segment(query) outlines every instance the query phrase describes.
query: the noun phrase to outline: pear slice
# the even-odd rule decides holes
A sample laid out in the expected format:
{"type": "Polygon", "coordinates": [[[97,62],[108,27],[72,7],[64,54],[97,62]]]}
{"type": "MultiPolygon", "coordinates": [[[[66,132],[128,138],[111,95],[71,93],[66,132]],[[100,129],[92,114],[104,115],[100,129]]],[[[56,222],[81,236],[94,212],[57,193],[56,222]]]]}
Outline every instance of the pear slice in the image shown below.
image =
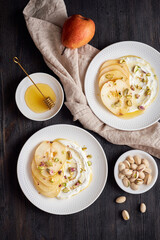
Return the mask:
{"type": "Polygon", "coordinates": [[[118,79],[120,79],[127,82],[127,78],[126,75],[124,75],[121,71],[113,70],[115,71],[110,71],[105,73],[100,77],[99,82],[99,89],[100,87],[100,90],[104,83],[105,83],[111,80],[114,81],[118,79]]]}
{"type": "Polygon", "coordinates": [[[51,142],[47,141],[43,141],[38,147],[35,152],[35,162],[37,169],[41,172],[42,176],[46,177],[50,177],[52,175],[56,174],[62,167],[66,160],[66,147],[60,143],[55,141],[51,142]],[[40,170],[44,170],[42,171],[40,170]]]}
{"type": "Polygon", "coordinates": [[[102,86],[100,94],[101,94],[101,99],[103,103],[107,108],[109,111],[118,116],[123,115],[128,112],[128,111],[130,107],[128,103],[132,103],[132,97],[131,92],[129,88],[127,83],[122,80],[117,80],[115,81],[109,81],[102,86]],[[131,98],[128,98],[129,97],[131,98]]]}
{"type": "Polygon", "coordinates": [[[113,65],[120,65],[129,75],[130,73],[130,72],[127,65],[125,61],[122,61],[122,59],[116,59],[112,60],[108,60],[104,62],[101,66],[100,71],[101,72],[105,67],[113,65]]]}
{"type": "Polygon", "coordinates": [[[122,72],[129,80],[129,75],[130,77],[129,73],[124,70],[120,64],[116,65],[111,65],[104,68],[103,69],[99,74],[99,80],[103,74],[108,72],[111,71],[118,71],[122,72]]]}
{"type": "Polygon", "coordinates": [[[53,198],[57,196],[61,190],[60,184],[61,185],[63,181],[63,176],[61,176],[57,174],[52,178],[53,182],[52,183],[47,180],[45,181],[48,183],[48,187],[45,183],[44,185],[44,182],[40,182],[38,178],[36,178],[33,174],[33,178],[34,184],[38,192],[43,195],[47,197],[49,197],[53,198]],[[49,183],[53,185],[50,188],[49,183]]]}

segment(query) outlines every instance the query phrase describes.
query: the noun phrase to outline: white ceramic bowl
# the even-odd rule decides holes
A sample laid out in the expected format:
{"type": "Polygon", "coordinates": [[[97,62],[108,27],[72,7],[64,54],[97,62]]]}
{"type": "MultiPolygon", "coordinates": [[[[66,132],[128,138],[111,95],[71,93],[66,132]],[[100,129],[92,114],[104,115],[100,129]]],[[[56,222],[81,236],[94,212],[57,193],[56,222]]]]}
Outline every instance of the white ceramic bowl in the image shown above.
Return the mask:
{"type": "Polygon", "coordinates": [[[25,77],[19,84],[16,91],[15,97],[17,106],[23,115],[28,118],[32,120],[39,121],[44,121],[49,119],[55,116],[60,110],[63,104],[64,99],[64,95],[63,90],[59,82],[52,76],[48,74],[44,73],[32,73],[34,74],[30,74],[30,76],[34,81],[36,83],[42,83],[47,84],[52,88],[56,95],[56,101],[55,106],[51,109],[43,113],[36,113],[31,110],[30,109],[27,105],[24,98],[27,88],[32,85],[32,83],[29,79],[28,77],[25,77]]]}
{"type": "Polygon", "coordinates": [[[153,157],[149,154],[143,151],[139,150],[130,150],[121,155],[116,162],[114,169],[114,176],[117,183],[120,188],[126,192],[133,194],[141,194],[145,192],[146,192],[152,188],[156,181],[158,176],[158,168],[156,163],[153,157]],[[152,180],[150,184],[148,185],[144,185],[146,184],[139,185],[139,189],[137,190],[133,190],[129,187],[125,187],[122,182],[122,181],[118,176],[119,171],[118,168],[119,163],[125,160],[128,155],[133,156],[138,155],[142,157],[143,158],[147,159],[149,161],[150,167],[152,171],[152,180]]]}

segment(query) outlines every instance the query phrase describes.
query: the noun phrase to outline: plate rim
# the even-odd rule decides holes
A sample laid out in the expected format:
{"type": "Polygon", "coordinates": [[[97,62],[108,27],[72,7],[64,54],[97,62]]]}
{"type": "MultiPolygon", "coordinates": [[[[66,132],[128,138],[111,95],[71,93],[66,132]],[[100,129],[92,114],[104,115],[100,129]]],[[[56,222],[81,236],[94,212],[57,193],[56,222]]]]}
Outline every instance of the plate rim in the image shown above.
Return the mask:
{"type": "MultiPolygon", "coordinates": [[[[127,43],[131,44],[131,43],[135,44],[139,44],[151,49],[152,50],[158,54],[159,54],[160,57],[160,52],[158,50],[151,46],[145,43],[137,41],[133,41],[129,40],[130,41],[121,41],[113,43],[104,48],[98,52],[95,56],[91,61],[88,66],[87,70],[85,74],[84,85],[84,90],[87,101],[88,104],[91,109],[95,115],[101,121],[105,124],[115,129],[129,132],[130,131],[136,131],[140,130],[145,129],[153,125],[159,121],[160,120],[160,116],[155,120],[151,123],[146,125],[147,126],[136,128],[130,129],[123,127],[113,126],[114,124],[113,125],[109,123],[109,124],[105,122],[96,115],[95,110],[91,107],[90,102],[86,93],[87,93],[86,82],[87,82],[86,80],[87,76],[90,66],[101,53],[101,52],[106,50],[106,49],[115,45],[127,43]]],[[[158,79],[159,81],[159,92],[160,90],[160,79],[158,79]]]]}
{"type": "Polygon", "coordinates": [[[18,156],[16,172],[17,172],[17,178],[20,188],[24,195],[34,206],[43,211],[54,215],[68,215],[75,214],[84,210],[91,206],[99,197],[102,193],[106,185],[108,177],[108,163],[106,155],[103,148],[102,147],[98,140],[90,133],[86,130],[80,127],[74,125],[68,124],[53,124],[40,129],[40,130],[37,131],[28,138],[23,145],[18,156]],[[33,137],[42,130],[53,127],[62,127],[60,126],[67,127],[72,127],[78,129],[87,134],[92,138],[93,138],[96,143],[97,144],[98,144],[101,150],[104,157],[105,169],[105,177],[103,185],[101,189],[98,194],[94,200],[90,202],[90,204],[82,208],[77,210],[78,211],[72,211],[69,213],[64,213],[66,212],[60,213],[54,213],[47,210],[42,207],[38,206],[32,202],[25,192],[22,185],[20,181],[19,173],[19,169],[20,163],[19,164],[20,155],[21,155],[23,150],[25,147],[25,146],[30,140],[33,137]]]}
{"type": "Polygon", "coordinates": [[[47,73],[41,72],[34,72],[36,73],[32,73],[28,75],[31,76],[38,74],[42,74],[47,75],[53,78],[54,78],[54,80],[59,88],[61,92],[62,96],[61,102],[58,110],[56,111],[58,112],[56,112],[49,117],[41,119],[38,119],[30,117],[26,114],[20,109],[18,101],[18,97],[17,97],[20,85],[21,84],[23,84],[23,81],[28,77],[26,76],[19,82],[15,92],[15,99],[16,105],[18,109],[22,114],[24,116],[28,119],[34,121],[38,121],[38,122],[42,121],[46,121],[52,118],[58,114],[62,107],[64,102],[64,92],[62,87],[59,81],[53,76],[47,73]]]}

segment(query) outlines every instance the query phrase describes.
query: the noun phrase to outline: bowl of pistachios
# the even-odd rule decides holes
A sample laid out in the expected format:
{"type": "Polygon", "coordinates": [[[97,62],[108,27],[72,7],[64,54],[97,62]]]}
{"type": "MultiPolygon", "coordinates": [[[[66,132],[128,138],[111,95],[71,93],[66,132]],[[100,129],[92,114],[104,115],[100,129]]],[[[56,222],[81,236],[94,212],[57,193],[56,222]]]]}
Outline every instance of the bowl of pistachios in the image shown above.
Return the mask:
{"type": "Polygon", "coordinates": [[[156,162],[153,157],[149,154],[143,151],[139,150],[130,150],[121,155],[116,162],[114,169],[114,176],[117,183],[120,188],[126,192],[133,194],[141,194],[145,192],[146,192],[152,188],[156,181],[158,176],[158,168],[156,162]]]}

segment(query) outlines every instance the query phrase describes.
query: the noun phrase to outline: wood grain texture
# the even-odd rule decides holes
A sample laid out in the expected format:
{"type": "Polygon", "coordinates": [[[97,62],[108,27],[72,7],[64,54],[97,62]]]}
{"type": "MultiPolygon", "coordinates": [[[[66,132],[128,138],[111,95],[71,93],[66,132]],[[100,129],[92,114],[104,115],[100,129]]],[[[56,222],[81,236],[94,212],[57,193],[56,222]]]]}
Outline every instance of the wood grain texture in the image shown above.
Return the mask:
{"type": "MultiPolygon", "coordinates": [[[[132,240],[138,239],[145,240],[156,240],[160,239],[160,182],[158,177],[156,185],[148,192],[142,195],[136,195],[134,196],[127,194],[127,203],[120,205],[115,204],[115,198],[120,195],[124,194],[116,184],[114,178],[113,173],[114,163],[119,156],[130,148],[126,146],[119,146],[111,144],[95,133],[91,132],[98,140],[101,144],[108,158],[109,170],[108,182],[103,192],[96,202],[84,211],[70,216],[61,216],[51,215],[41,211],[32,205],[23,194],[18,183],[16,173],[16,168],[18,155],[25,141],[35,132],[43,127],[53,124],[62,123],[66,123],[82,127],[79,122],[72,122],[73,118],[68,109],[64,105],[58,115],[52,119],[45,122],[37,122],[26,119],[19,111],[16,106],[14,98],[16,88],[18,84],[24,76],[23,72],[11,61],[14,56],[18,56],[29,73],[40,72],[45,72],[55,76],[45,64],[42,57],[32,41],[26,28],[22,12],[28,0],[4,0],[0,2],[1,8],[0,20],[1,28],[0,41],[1,39],[0,64],[0,132],[0,229],[1,230],[0,239],[11,240],[44,240],[48,239],[57,240],[123,240],[127,239],[132,240]],[[121,212],[124,208],[130,212],[130,221],[124,222],[121,217],[121,212]],[[147,210],[146,214],[140,214],[139,209],[139,204],[144,201],[147,206],[147,210]]],[[[96,25],[96,33],[91,43],[94,46],[101,49],[112,43],[125,40],[132,40],[144,42],[154,47],[160,52],[160,4],[159,0],[125,0],[127,1],[119,0],[65,0],[67,8],[68,15],[76,14],[81,14],[94,20],[96,25]]],[[[157,158],[158,167],[160,167],[160,162],[157,158]]]]}

